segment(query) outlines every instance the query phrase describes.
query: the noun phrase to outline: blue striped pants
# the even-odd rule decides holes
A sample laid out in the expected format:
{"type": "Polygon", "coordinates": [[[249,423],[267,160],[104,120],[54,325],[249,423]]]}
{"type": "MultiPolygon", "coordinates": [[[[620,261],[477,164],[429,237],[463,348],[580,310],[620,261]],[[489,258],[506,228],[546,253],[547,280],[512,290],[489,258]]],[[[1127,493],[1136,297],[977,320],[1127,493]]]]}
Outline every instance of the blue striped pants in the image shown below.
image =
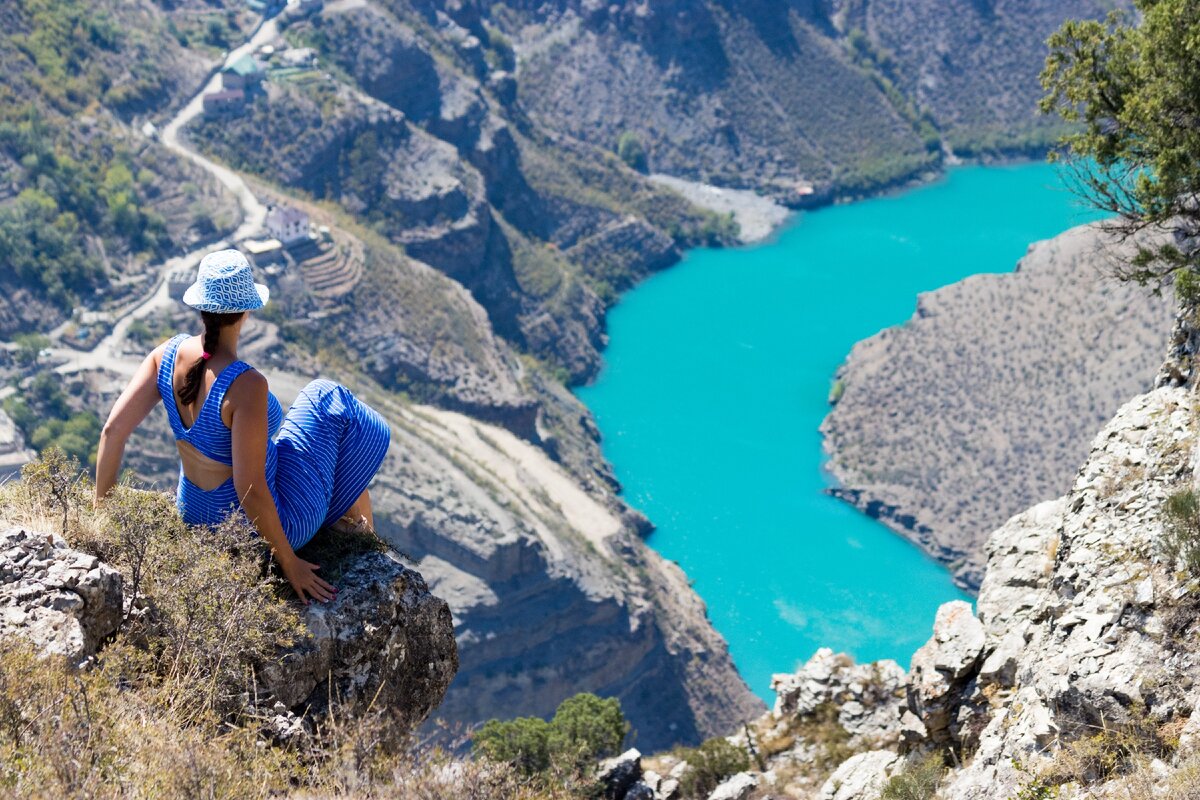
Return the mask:
{"type": "Polygon", "coordinates": [[[304,387],[287,413],[275,442],[277,461],[273,493],[285,535],[294,549],[310,541],[317,531],[341,518],[366,489],[381,465],[390,443],[390,429],[380,414],[357,398],[345,387],[331,381],[318,379],[304,387]]]}

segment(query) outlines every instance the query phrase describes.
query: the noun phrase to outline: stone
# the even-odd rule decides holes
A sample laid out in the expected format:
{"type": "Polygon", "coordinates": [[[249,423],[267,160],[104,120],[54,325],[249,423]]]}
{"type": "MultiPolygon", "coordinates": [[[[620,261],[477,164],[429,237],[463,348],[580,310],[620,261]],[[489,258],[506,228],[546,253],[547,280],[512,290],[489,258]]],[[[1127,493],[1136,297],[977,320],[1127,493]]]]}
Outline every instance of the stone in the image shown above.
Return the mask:
{"type": "Polygon", "coordinates": [[[758,786],[759,780],[758,776],[750,772],[740,772],[728,778],[716,787],[708,796],[708,800],[747,800],[758,786]]]}
{"type": "Polygon", "coordinates": [[[11,527],[0,533],[0,634],[20,637],[29,641],[42,653],[64,656],[70,663],[79,664],[94,654],[106,637],[116,632],[122,620],[122,574],[91,556],[69,548],[60,536],[11,527]]]}
{"type": "Polygon", "coordinates": [[[631,748],[622,754],[606,759],[600,763],[596,771],[596,781],[602,786],[604,797],[613,800],[622,800],[635,784],[639,783],[642,776],[641,753],[635,748],[631,748]]]}
{"type": "Polygon", "coordinates": [[[895,752],[888,750],[875,750],[857,754],[844,761],[823,784],[818,795],[818,800],[877,800],[894,766],[901,760],[895,752]]]}
{"type": "Polygon", "coordinates": [[[627,789],[622,800],[656,800],[656,792],[649,784],[642,780],[637,780],[627,789]]]}
{"type": "Polygon", "coordinates": [[[306,705],[323,706],[331,695],[349,703],[369,702],[399,711],[402,722],[412,727],[420,723],[439,705],[457,669],[458,659],[450,610],[444,600],[432,595],[420,574],[404,566],[392,553],[370,552],[357,555],[344,568],[339,596],[328,604],[311,603],[301,617],[309,635],[274,662],[263,666],[259,674],[261,694],[292,710],[306,705]]]}
{"type": "Polygon", "coordinates": [[[771,686],[776,692],[776,701],[772,715],[776,719],[810,716],[825,704],[836,703],[838,707],[838,722],[846,731],[875,745],[896,742],[899,737],[906,673],[895,661],[885,660],[859,665],[847,654],[835,654],[830,648],[821,648],[795,673],[774,675],[771,686]]]}
{"type": "Polygon", "coordinates": [[[679,779],[669,778],[661,782],[658,792],[660,800],[678,800],[682,795],[679,779]]]}
{"type": "Polygon", "coordinates": [[[963,699],[961,695],[983,650],[985,639],[983,626],[973,613],[969,604],[963,601],[951,601],[941,606],[937,612],[932,638],[913,655],[907,695],[909,709],[923,722],[929,738],[936,742],[949,740],[948,730],[963,699]]]}

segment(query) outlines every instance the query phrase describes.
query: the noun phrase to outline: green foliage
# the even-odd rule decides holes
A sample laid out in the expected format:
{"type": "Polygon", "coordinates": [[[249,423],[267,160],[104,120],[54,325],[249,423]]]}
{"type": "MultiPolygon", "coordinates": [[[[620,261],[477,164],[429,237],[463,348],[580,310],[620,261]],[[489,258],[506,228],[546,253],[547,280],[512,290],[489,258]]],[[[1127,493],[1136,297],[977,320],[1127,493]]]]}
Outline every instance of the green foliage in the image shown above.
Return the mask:
{"type": "Polygon", "coordinates": [[[691,798],[705,798],[725,779],[739,772],[748,770],[751,765],[750,757],[745,750],[732,744],[724,738],[718,737],[704,741],[698,748],[679,748],[675,754],[690,766],[685,772],[680,783],[685,796],[691,798]]]}
{"type": "Polygon", "coordinates": [[[900,772],[892,776],[885,785],[879,800],[931,800],[935,795],[938,786],[945,772],[943,757],[940,753],[932,753],[914,762],[908,762],[900,772]]]}
{"type": "Polygon", "coordinates": [[[636,134],[630,131],[625,131],[619,136],[617,144],[617,154],[629,167],[640,172],[647,172],[647,159],[645,149],[636,134]]]}
{"type": "Polygon", "coordinates": [[[562,701],[550,722],[536,717],[523,717],[507,721],[489,720],[473,736],[473,747],[493,760],[511,764],[525,774],[547,773],[551,768],[578,775],[585,771],[598,760],[618,752],[629,729],[616,698],[602,699],[592,694],[582,693],[562,701]]]}
{"type": "Polygon", "coordinates": [[[31,380],[27,389],[4,400],[4,408],[32,447],[40,451],[56,446],[84,464],[93,464],[101,426],[99,419],[90,411],[74,411],[62,386],[60,377],[50,372],[40,372],[31,380]]]}
{"type": "Polygon", "coordinates": [[[49,347],[51,341],[45,336],[33,333],[24,333],[13,336],[12,342],[18,346],[14,357],[20,365],[28,367],[35,364],[42,349],[49,347]]]}
{"type": "Polygon", "coordinates": [[[1200,577],[1200,498],[1193,489],[1187,489],[1170,495],[1163,505],[1163,520],[1164,532],[1159,542],[1159,549],[1164,559],[1170,564],[1185,571],[1189,576],[1195,578],[1200,577]]]}
{"type": "MultiPolygon", "coordinates": [[[[1200,224],[1200,211],[1193,199],[1200,190],[1200,127],[1193,123],[1200,114],[1200,61],[1195,54],[1200,32],[1200,6],[1191,0],[1134,0],[1141,24],[1122,12],[1112,12],[1106,20],[1068,21],[1049,40],[1050,53],[1041,78],[1047,93],[1041,105],[1079,128],[1063,138],[1068,166],[1080,195],[1094,206],[1118,216],[1110,225],[1119,233],[1129,235],[1149,226],[1181,219],[1185,231],[1194,232],[1200,224]]],[[[1135,258],[1114,270],[1119,278],[1159,286],[1177,272],[1200,270],[1200,252],[1168,243],[1157,247],[1141,246],[1135,258]]]]}

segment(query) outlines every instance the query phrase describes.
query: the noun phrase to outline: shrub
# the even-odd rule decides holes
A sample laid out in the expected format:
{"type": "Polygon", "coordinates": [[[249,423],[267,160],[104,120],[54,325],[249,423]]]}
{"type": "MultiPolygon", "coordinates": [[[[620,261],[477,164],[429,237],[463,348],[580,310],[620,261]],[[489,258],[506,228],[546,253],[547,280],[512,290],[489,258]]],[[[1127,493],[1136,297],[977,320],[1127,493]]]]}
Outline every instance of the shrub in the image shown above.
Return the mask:
{"type": "Polygon", "coordinates": [[[908,762],[901,771],[891,777],[881,793],[880,800],[932,800],[945,771],[943,756],[939,753],[934,753],[914,762],[908,762]]]}
{"type": "Polygon", "coordinates": [[[705,798],[725,779],[735,774],[749,769],[751,765],[750,758],[746,751],[723,738],[717,737],[706,741],[696,748],[680,748],[675,754],[689,765],[680,782],[681,788],[686,797],[705,798]]]}
{"type": "Polygon", "coordinates": [[[1194,490],[1188,489],[1171,495],[1165,502],[1163,508],[1163,519],[1164,533],[1158,545],[1165,562],[1183,570],[1191,577],[1200,577],[1200,500],[1194,490]]]}
{"type": "Polygon", "coordinates": [[[627,131],[620,135],[617,145],[617,154],[628,166],[640,172],[645,172],[647,168],[646,152],[639,138],[633,132],[627,131]]]}
{"type": "Polygon", "coordinates": [[[613,698],[602,699],[590,693],[581,693],[562,701],[550,722],[536,717],[524,717],[509,721],[489,720],[474,734],[474,747],[489,758],[511,764],[525,774],[547,773],[553,770],[566,775],[582,775],[600,759],[618,752],[629,729],[617,700],[613,698]]]}

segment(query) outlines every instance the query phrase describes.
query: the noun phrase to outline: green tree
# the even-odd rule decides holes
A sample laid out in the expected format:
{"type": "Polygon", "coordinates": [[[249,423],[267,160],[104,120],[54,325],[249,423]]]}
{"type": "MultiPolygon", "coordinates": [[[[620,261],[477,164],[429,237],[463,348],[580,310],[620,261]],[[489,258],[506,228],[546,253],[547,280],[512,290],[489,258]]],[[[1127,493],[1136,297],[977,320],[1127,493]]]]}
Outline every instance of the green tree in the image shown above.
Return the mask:
{"type": "Polygon", "coordinates": [[[616,698],[602,699],[591,693],[581,693],[563,701],[558,707],[550,725],[551,748],[556,753],[560,753],[567,757],[574,756],[581,767],[619,752],[629,728],[616,698]]]}
{"type": "Polygon", "coordinates": [[[529,775],[547,772],[552,767],[579,774],[590,768],[596,761],[619,751],[629,728],[616,698],[602,699],[593,694],[581,693],[562,701],[550,722],[536,717],[523,717],[507,721],[489,720],[475,733],[473,746],[492,759],[510,763],[529,775]]]}
{"type": "Polygon", "coordinates": [[[618,138],[617,149],[618,156],[629,166],[638,171],[643,172],[647,171],[647,157],[643,146],[636,134],[630,131],[626,131],[618,138]]]}
{"type": "Polygon", "coordinates": [[[1042,101],[1042,110],[1056,113],[1079,127],[1063,139],[1068,169],[1080,194],[1091,204],[1116,216],[1106,225],[1122,239],[1150,228],[1178,225],[1179,235],[1166,244],[1140,244],[1135,257],[1115,270],[1118,277],[1158,287],[1173,277],[1178,292],[1184,299],[1200,300],[1200,250],[1188,242],[1200,229],[1200,207],[1195,200],[1200,189],[1200,59],[1196,50],[1200,37],[1200,5],[1193,0],[1133,0],[1142,21],[1136,26],[1129,15],[1114,11],[1103,21],[1067,21],[1049,40],[1050,52],[1041,78],[1047,94],[1042,101]]]}
{"type": "Polygon", "coordinates": [[[533,717],[523,717],[507,721],[493,719],[486,722],[474,736],[474,747],[494,760],[511,763],[523,772],[531,774],[547,771],[551,764],[550,739],[550,725],[544,719],[533,717]]]}

